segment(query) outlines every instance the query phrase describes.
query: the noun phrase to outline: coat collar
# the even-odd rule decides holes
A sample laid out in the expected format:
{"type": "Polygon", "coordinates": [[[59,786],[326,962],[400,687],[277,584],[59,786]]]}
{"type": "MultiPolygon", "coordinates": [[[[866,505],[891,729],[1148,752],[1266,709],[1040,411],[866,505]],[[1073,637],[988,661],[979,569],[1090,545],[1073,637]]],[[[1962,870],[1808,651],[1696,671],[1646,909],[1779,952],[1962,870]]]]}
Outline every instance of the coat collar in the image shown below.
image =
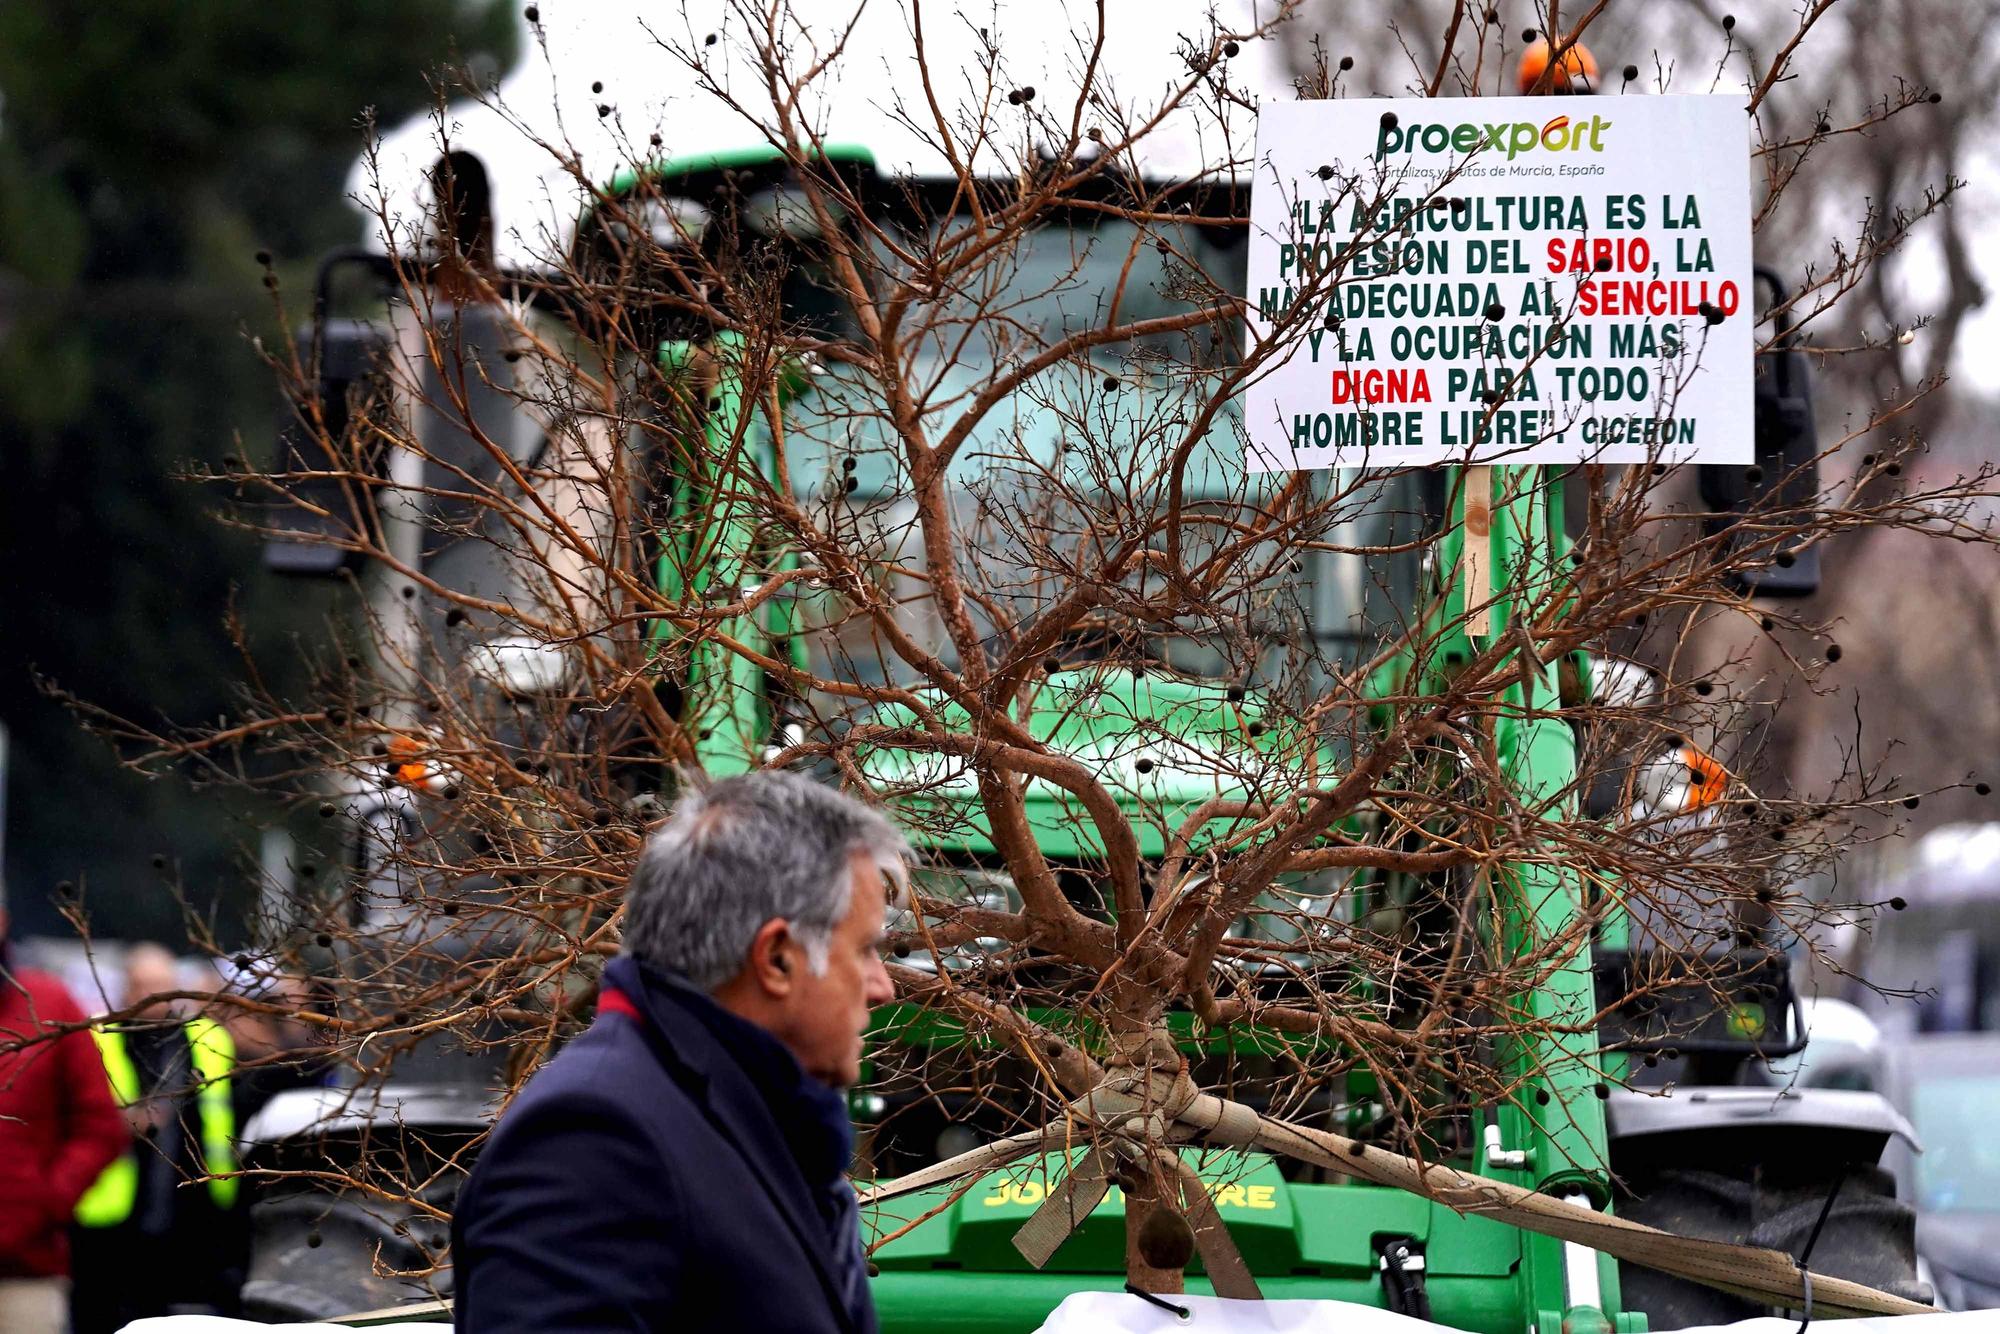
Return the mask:
{"type": "Polygon", "coordinates": [[[689,1092],[713,1127],[737,1149],[787,1222],[818,1276],[829,1304],[845,1329],[855,1328],[827,1254],[826,1230],[809,1192],[819,1186],[806,1175],[822,1165],[830,1149],[833,1172],[843,1170],[850,1140],[843,1114],[837,1150],[826,1142],[827,1099],[839,1103],[839,1095],[807,1077],[791,1054],[766,1031],[730,1013],[682,977],[644,964],[630,956],[620,956],[606,966],[602,984],[625,995],[642,1015],[649,1045],[689,1092]]]}

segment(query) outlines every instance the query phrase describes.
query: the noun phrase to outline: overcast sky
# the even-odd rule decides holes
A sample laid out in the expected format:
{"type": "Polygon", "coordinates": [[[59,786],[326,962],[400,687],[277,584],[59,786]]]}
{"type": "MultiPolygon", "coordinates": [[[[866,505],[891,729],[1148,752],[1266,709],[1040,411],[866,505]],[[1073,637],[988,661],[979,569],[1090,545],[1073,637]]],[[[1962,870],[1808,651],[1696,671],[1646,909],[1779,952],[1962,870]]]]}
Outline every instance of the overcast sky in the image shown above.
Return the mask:
{"type": "MultiPolygon", "coordinates": [[[[753,107],[770,103],[743,57],[747,36],[721,0],[689,0],[684,9],[604,0],[545,0],[539,6],[548,53],[528,39],[528,50],[502,88],[502,102],[534,135],[575,146],[592,178],[607,178],[626,157],[618,138],[642,145],[658,131],[666,155],[686,155],[753,142],[754,130],[696,89],[693,75],[662,43],[703,52],[753,107]]],[[[984,4],[926,4],[922,9],[929,60],[940,99],[962,106],[982,89],[977,28],[994,34],[1006,65],[1003,87],[1034,86],[1042,109],[1068,108],[1079,84],[1088,29],[1074,29],[1057,0],[998,0],[984,4]]],[[[907,4],[875,0],[864,8],[815,114],[828,138],[866,144],[885,168],[942,174],[945,164],[895,114],[894,96],[920,97],[907,4]]],[[[454,146],[477,152],[493,174],[503,257],[521,261],[540,251],[575,217],[574,191],[547,151],[498,113],[468,103],[453,107],[445,126],[454,146]]],[[[1117,101],[1128,106],[1152,102],[1186,67],[1179,55],[1185,36],[1206,37],[1210,6],[1197,0],[1105,0],[1107,29],[1102,67],[1117,101]]],[[[1955,378],[1987,391],[2000,391],[2000,225],[1971,229],[1976,263],[1993,300],[1966,322],[1955,361],[1955,378]]],[[[1148,173],[1169,177],[1246,152],[1255,118],[1240,111],[1224,125],[1186,115],[1149,140],[1148,173]]],[[[412,215],[425,170],[438,153],[438,126],[422,118],[384,133],[381,174],[395,214],[412,215]]],[[[1290,97],[1290,82],[1277,43],[1249,43],[1230,64],[1231,81],[1259,96],[1290,97]]],[[[1893,271],[1915,314],[1936,297],[1944,275],[1933,246],[1913,245],[1893,271]]],[[[793,42],[829,49],[854,8],[849,0],[797,0],[796,9],[812,19],[793,42]]],[[[1992,218],[2000,208],[1994,159],[1968,163],[1968,186],[1956,207],[1992,218]]],[[[1226,23],[1247,28],[1272,0],[1225,0],[1216,7],[1226,23]]],[[[360,163],[348,185],[359,199],[373,196],[367,165],[360,163]]]]}

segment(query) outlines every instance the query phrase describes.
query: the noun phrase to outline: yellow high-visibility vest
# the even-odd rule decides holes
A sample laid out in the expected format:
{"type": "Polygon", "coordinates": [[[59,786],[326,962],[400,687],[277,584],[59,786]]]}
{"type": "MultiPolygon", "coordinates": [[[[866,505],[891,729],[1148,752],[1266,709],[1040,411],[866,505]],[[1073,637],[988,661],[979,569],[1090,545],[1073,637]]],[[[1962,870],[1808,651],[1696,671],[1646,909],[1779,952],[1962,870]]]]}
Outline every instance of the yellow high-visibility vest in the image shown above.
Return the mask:
{"type": "MultiPolygon", "coordinates": [[[[235,1063],[234,1039],[219,1022],[200,1016],[183,1025],[195,1073],[201,1082],[196,1093],[203,1170],[210,1176],[206,1184],[212,1201],[223,1210],[232,1206],[237,1196],[237,1178],[227,1174],[237,1170],[230,1079],[235,1063]]],[[[129,1219],[135,1206],[140,1173],[136,1151],[128,1151],[109,1165],[80,1200],[74,1217],[85,1227],[112,1227],[129,1219]]],[[[140,1096],[139,1076],[128,1049],[123,1031],[113,1028],[92,1029],[116,1102],[122,1107],[133,1104],[140,1096]]]]}

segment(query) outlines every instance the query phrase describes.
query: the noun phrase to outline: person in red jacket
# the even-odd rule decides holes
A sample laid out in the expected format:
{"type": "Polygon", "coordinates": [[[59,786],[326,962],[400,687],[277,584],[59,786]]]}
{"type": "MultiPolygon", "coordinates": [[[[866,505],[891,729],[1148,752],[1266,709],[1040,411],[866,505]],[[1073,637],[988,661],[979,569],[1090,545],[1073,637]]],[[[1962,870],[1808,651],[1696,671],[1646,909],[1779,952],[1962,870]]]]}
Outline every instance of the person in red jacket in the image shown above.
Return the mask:
{"type": "Polygon", "coordinates": [[[58,979],[16,966],[6,941],[7,914],[0,906],[0,1330],[25,1334],[61,1334],[68,1326],[68,1226],[78,1200],[101,1172],[132,1144],[128,1127],[113,1099],[105,1069],[89,1033],[79,1027],[52,1039],[49,1032],[88,1018],[58,979]]]}

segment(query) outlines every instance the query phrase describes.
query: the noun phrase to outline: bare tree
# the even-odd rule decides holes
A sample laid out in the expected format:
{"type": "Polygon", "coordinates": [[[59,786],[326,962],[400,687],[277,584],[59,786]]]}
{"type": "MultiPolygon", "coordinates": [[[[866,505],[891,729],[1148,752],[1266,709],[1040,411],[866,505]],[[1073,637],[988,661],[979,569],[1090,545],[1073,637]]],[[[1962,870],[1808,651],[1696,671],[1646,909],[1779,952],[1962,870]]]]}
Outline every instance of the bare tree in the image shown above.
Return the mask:
{"type": "MultiPolygon", "coordinates": [[[[1241,389],[1303,339],[1339,265],[1246,347],[1242,267],[1250,163],[1238,53],[1292,31],[1288,6],[1263,23],[1190,32],[1176,80],[1138,98],[1100,62],[1106,35],[1086,16],[1063,47],[1076,87],[1061,99],[1014,80],[1000,42],[981,29],[965,69],[931,62],[932,12],[906,12],[912,81],[892,91],[898,117],[948,169],[930,178],[884,173],[824,136],[827,80],[858,57],[841,26],[803,26],[783,1],[740,3],[725,35],[659,36],[660,51],[759,152],[665,171],[638,141],[615,185],[587,172],[567,143],[522,126],[572,178],[583,222],[534,272],[497,266],[464,164],[442,156],[435,210],[416,221],[381,206],[387,334],[364,393],[315,397],[312,358],[273,358],[300,402],[300,434],[274,470],[228,477],[248,525],[346,554],[366,587],[307,700],[248,691],[240,717],[182,736],[100,717],[139,768],[184,766],[282,791],[359,835],[360,869],[273,925],[259,955],[316,980],[328,999],[310,1014],[359,1097],[442,1048],[464,1051],[503,1099],[589,1017],[599,963],[618,949],[621,888],[648,826],[684,783],[744,765],[804,766],[892,806],[929,852],[894,944],[901,1005],[878,1047],[864,1154],[872,1175],[936,1183],[1064,1142],[1091,1146],[1099,1181],[1126,1189],[1134,1281],[1177,1291],[1184,1261],[1142,1246],[1148,1217],[1187,1218],[1215,1276],[1229,1251],[1170,1147],[1198,1133],[1476,1206],[1622,1256],[1646,1249],[1648,1230],[1439,1164],[1469,1149],[1477,1108],[1516,1104],[1554,1136],[1621,1076],[1598,1034],[1642,994],[1734,986],[1741,955],[1872,909],[1795,891],[1903,791],[1854,749],[1818,787],[1763,794],[1742,779],[1791,695],[1821,690],[1835,653],[1810,621],[1784,652],[1721,648],[1713,625],[1759,625],[1739,581],[1802,547],[1891,533],[1985,557],[1992,471],[1891,476],[1930,374],[1822,438],[1823,494],[1712,523],[1668,468],[1503,469],[1502,507],[1541,518],[1493,597],[1498,634],[1471,636],[1454,579],[1459,479],[1413,469],[1246,476],[1241,389]],[[1603,1001],[1586,987],[1593,940],[1611,930],[1676,956],[1679,972],[1631,976],[1603,1001]],[[1574,738],[1579,761],[1552,786],[1524,786],[1508,758],[1536,728],[1574,738]],[[1210,158],[1199,170],[1149,176],[1149,143],[1192,123],[1210,158]],[[1727,768],[1683,750],[1745,737],[1727,768]],[[1328,1097],[1365,1075],[1367,1098],[1328,1097]]],[[[1830,136],[1890,133],[1928,104],[1921,85],[1892,88],[1833,126],[1794,83],[1817,39],[1818,4],[1744,65],[1764,136],[1764,228],[1814,176],[1803,160],[1830,136]]],[[[1510,75],[1513,35],[1473,5],[1391,31],[1424,94],[1491,92],[1510,75]]],[[[1859,235],[1799,282],[1778,315],[1829,327],[1937,202],[1875,207],[1859,235]]],[[[327,1175],[427,1218],[458,1163],[387,1153],[327,1175]]],[[[1572,44],[1606,7],[1547,5],[1534,26],[1572,44]]],[[[1337,50],[1296,65],[1311,95],[1347,93],[1337,50]]],[[[1796,1273],[1773,1260],[1750,1290],[1794,1292],[1796,1273]]],[[[1826,1279],[1820,1300],[1887,1309],[1826,1279]]],[[[911,1226],[880,1191],[882,1237],[911,1226]]]]}

